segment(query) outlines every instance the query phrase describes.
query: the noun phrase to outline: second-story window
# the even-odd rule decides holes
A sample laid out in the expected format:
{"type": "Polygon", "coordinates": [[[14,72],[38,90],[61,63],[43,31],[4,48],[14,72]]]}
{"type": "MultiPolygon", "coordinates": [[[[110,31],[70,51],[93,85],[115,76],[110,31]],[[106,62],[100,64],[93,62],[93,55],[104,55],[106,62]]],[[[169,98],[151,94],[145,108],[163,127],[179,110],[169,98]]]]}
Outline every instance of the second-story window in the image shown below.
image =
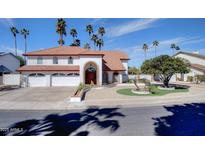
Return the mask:
{"type": "Polygon", "coordinates": [[[43,58],[42,57],[38,57],[37,60],[37,64],[43,64],[43,58]]]}
{"type": "Polygon", "coordinates": [[[70,57],[68,59],[68,64],[73,64],[73,59],[74,58],[70,57]]]}
{"type": "Polygon", "coordinates": [[[58,57],[53,57],[53,64],[58,64],[58,57]]]}

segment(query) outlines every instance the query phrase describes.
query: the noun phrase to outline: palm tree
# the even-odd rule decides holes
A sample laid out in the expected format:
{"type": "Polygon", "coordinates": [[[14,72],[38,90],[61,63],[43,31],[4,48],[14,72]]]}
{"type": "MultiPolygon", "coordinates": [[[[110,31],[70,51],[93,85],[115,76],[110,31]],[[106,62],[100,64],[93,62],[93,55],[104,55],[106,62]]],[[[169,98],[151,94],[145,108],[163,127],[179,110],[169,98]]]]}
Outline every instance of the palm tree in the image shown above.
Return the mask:
{"type": "Polygon", "coordinates": [[[104,43],[103,39],[99,39],[96,41],[96,45],[100,48],[98,49],[101,50],[101,48],[104,44],[104,43]]]}
{"type": "Polygon", "coordinates": [[[15,54],[17,57],[17,45],[16,36],[19,32],[16,27],[10,27],[10,29],[14,37],[15,41],[15,54]]]}
{"type": "Polygon", "coordinates": [[[29,31],[24,28],[21,30],[21,35],[25,36],[24,37],[25,43],[25,54],[27,50],[27,36],[29,35],[29,31]]]}
{"type": "Polygon", "coordinates": [[[101,37],[102,38],[105,33],[105,28],[103,27],[99,27],[98,32],[98,33],[101,37]]]}
{"type": "Polygon", "coordinates": [[[181,47],[177,46],[174,48],[178,51],[181,49],[179,48],[181,47]]]}
{"type": "Polygon", "coordinates": [[[74,28],[70,30],[70,34],[73,38],[73,42],[76,36],[77,38],[77,33],[76,28],[75,30],[74,28]]]}
{"type": "Polygon", "coordinates": [[[147,44],[143,44],[143,48],[142,49],[144,50],[145,56],[145,61],[146,59],[146,53],[148,49],[148,45],[147,44]]]}
{"type": "Polygon", "coordinates": [[[58,42],[61,47],[65,42],[63,39],[63,35],[67,36],[66,35],[66,25],[67,27],[66,22],[64,19],[61,18],[57,20],[56,28],[56,32],[60,35],[60,40],[59,38],[58,42]]]}
{"type": "Polygon", "coordinates": [[[90,49],[91,48],[89,44],[90,43],[86,43],[85,45],[84,43],[84,49],[90,49]]]}
{"type": "Polygon", "coordinates": [[[88,32],[89,36],[93,33],[93,26],[89,24],[89,25],[86,26],[86,32],[88,32]]]}
{"type": "Polygon", "coordinates": [[[86,32],[88,32],[90,39],[89,45],[90,43],[91,45],[91,34],[93,34],[93,26],[89,24],[89,25],[86,26],[86,32]]]}
{"type": "Polygon", "coordinates": [[[177,44],[171,44],[170,48],[173,50],[173,55],[175,53],[176,45],[177,44]]]}
{"type": "Polygon", "coordinates": [[[75,39],[71,45],[69,46],[80,46],[80,40],[79,39],[75,39]]]}
{"type": "Polygon", "coordinates": [[[153,45],[155,48],[155,58],[157,54],[156,53],[156,48],[158,47],[159,43],[156,39],[153,43],[153,45]]]}
{"type": "Polygon", "coordinates": [[[98,36],[95,34],[93,34],[91,38],[91,40],[92,40],[94,44],[94,48],[96,48],[96,44],[98,39],[98,36]]]}

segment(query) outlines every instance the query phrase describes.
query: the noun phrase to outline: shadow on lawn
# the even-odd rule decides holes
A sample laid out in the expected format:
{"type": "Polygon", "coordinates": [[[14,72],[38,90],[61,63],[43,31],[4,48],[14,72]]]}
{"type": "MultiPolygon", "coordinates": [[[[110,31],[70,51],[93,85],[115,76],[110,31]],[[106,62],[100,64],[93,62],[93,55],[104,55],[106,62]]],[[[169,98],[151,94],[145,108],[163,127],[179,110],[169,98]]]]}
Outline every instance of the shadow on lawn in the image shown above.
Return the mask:
{"type": "Polygon", "coordinates": [[[19,128],[23,130],[21,131],[12,133],[12,132],[1,134],[2,135],[28,136],[35,135],[57,136],[66,136],[70,135],[85,136],[89,135],[89,131],[88,130],[82,131],[77,131],[83,126],[97,126],[101,129],[108,129],[112,132],[116,131],[120,126],[118,121],[111,118],[122,117],[126,116],[116,110],[118,110],[118,108],[90,108],[86,110],[81,112],[80,112],[64,114],[65,115],[53,114],[48,115],[43,119],[32,119],[16,123],[9,128],[19,128]]]}
{"type": "Polygon", "coordinates": [[[167,136],[204,136],[205,134],[205,104],[201,103],[191,103],[193,104],[176,105],[169,107],[164,107],[166,110],[173,113],[173,115],[168,116],[164,117],[154,118],[152,119],[156,122],[154,124],[155,126],[155,131],[156,135],[167,136]]]}

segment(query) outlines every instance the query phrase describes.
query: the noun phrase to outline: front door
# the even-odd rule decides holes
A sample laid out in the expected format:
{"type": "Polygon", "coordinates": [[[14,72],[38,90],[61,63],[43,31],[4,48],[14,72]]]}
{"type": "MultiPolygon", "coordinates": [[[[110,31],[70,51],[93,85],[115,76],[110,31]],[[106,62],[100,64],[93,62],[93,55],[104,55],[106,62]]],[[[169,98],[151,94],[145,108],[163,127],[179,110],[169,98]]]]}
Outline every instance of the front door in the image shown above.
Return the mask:
{"type": "Polygon", "coordinates": [[[93,66],[91,65],[86,69],[85,74],[85,84],[89,84],[93,83],[96,84],[96,68],[93,66]]]}
{"type": "Polygon", "coordinates": [[[96,71],[92,72],[87,70],[86,73],[86,80],[85,78],[86,84],[91,84],[93,82],[95,85],[96,83],[96,71]]]}

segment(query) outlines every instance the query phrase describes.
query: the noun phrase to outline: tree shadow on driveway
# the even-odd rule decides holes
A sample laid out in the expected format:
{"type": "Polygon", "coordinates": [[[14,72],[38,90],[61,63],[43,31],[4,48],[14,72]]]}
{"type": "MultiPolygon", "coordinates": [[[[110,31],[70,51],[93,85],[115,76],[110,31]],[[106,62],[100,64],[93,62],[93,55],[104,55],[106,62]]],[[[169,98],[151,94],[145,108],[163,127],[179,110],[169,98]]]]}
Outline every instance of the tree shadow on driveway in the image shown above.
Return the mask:
{"type": "Polygon", "coordinates": [[[205,104],[203,103],[194,103],[190,104],[178,105],[163,107],[170,112],[174,114],[172,115],[162,117],[154,118],[153,117],[155,128],[155,135],[168,136],[204,136],[205,134],[205,104]]]}
{"type": "Polygon", "coordinates": [[[10,129],[15,128],[15,129],[19,129],[19,131],[13,131],[15,132],[8,131],[1,134],[0,135],[4,135],[25,136],[34,136],[38,135],[55,136],[66,136],[70,135],[85,136],[89,135],[90,132],[86,129],[87,130],[80,131],[78,130],[84,126],[96,126],[99,128],[99,132],[102,129],[109,129],[111,133],[112,133],[117,130],[120,126],[118,120],[113,119],[126,116],[124,115],[117,110],[120,108],[100,108],[94,107],[88,109],[81,112],[77,112],[65,114],[64,115],[54,114],[50,114],[45,117],[46,118],[40,119],[32,119],[19,122],[16,123],[11,126],[10,129]]]}

